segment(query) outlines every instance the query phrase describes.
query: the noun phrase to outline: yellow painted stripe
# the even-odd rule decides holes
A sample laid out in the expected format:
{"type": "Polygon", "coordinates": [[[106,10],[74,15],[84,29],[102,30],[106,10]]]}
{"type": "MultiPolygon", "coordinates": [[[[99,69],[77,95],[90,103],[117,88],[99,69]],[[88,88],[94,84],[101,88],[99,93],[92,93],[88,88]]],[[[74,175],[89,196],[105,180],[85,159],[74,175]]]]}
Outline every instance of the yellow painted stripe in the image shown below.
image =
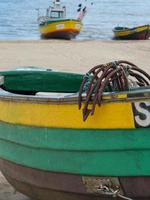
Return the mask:
{"type": "Polygon", "coordinates": [[[25,102],[1,101],[0,102],[0,120],[10,123],[16,124],[20,124],[34,126],[48,127],[69,128],[88,128],[97,129],[102,128],[100,129],[123,128],[134,128],[134,120],[132,111],[132,107],[131,103],[127,102],[123,103],[111,103],[105,104],[100,107],[97,106],[94,116],[89,117],[86,122],[83,122],[82,117],[82,111],[78,110],[78,106],[75,104],[57,104],[59,105],[51,104],[41,103],[25,102]]]}
{"type": "Polygon", "coordinates": [[[148,26],[144,26],[142,27],[138,27],[136,28],[136,32],[140,32],[148,29],[150,27],[148,26]]]}
{"type": "Polygon", "coordinates": [[[125,30],[127,31],[117,31],[119,32],[115,31],[116,36],[125,36],[129,35],[133,33],[133,31],[127,30],[129,31],[125,30]]]}
{"type": "Polygon", "coordinates": [[[50,33],[60,30],[58,31],[63,30],[61,31],[68,29],[74,30],[75,31],[80,32],[80,31],[82,27],[82,23],[77,21],[73,21],[69,20],[71,21],[64,21],[56,22],[49,24],[46,25],[42,27],[40,27],[40,31],[42,34],[50,33]]]}
{"type": "Polygon", "coordinates": [[[117,100],[122,99],[124,100],[127,99],[127,94],[112,94],[114,95],[109,96],[111,95],[107,96],[103,96],[103,100],[112,100],[114,98],[115,99],[119,99],[117,100]]]}

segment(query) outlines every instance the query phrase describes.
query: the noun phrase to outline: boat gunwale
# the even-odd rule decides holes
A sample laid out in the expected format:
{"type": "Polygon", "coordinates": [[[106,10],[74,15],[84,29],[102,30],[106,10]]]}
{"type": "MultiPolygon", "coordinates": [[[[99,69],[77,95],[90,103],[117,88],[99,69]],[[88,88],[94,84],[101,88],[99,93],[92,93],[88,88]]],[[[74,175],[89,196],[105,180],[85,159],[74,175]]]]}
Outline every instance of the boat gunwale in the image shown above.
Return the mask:
{"type": "Polygon", "coordinates": [[[116,32],[117,33],[122,32],[133,31],[134,32],[135,31],[136,33],[136,29],[141,28],[145,28],[145,30],[140,31],[140,32],[148,30],[150,30],[150,26],[148,23],[147,25],[139,26],[131,28],[125,27],[120,26],[120,27],[119,26],[114,28],[113,30],[114,34],[116,32]],[[116,28],[125,28],[125,29],[116,30],[118,29],[116,28]]]}
{"type": "MultiPolygon", "coordinates": [[[[27,95],[12,93],[8,91],[6,91],[1,88],[0,91],[0,100],[13,101],[25,102],[30,101],[28,102],[44,103],[63,104],[77,104],[78,102],[78,97],[79,93],[64,93],[44,92],[40,92],[35,94],[37,95],[27,95]]],[[[135,89],[131,91],[113,92],[104,92],[103,95],[102,104],[108,103],[125,102],[129,102],[145,100],[150,100],[150,87],[135,89]]],[[[85,92],[82,96],[83,103],[86,99],[86,95],[85,92]]]]}
{"type": "Polygon", "coordinates": [[[42,27],[49,24],[56,23],[71,22],[69,21],[78,23],[82,24],[82,22],[80,20],[71,18],[70,19],[68,18],[63,19],[59,18],[61,19],[48,19],[44,21],[43,19],[43,22],[38,25],[41,27],[42,27]]]}

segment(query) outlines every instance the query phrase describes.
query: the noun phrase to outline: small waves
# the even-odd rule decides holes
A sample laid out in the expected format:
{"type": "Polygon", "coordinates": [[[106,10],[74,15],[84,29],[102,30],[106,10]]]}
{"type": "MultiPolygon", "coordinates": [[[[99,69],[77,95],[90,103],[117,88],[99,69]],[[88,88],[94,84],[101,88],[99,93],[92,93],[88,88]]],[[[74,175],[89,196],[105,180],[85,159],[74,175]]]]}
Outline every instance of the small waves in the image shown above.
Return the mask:
{"type": "MultiPolygon", "coordinates": [[[[112,39],[113,35],[112,29],[116,26],[127,26],[132,27],[140,25],[149,24],[150,22],[149,14],[150,2],[149,0],[140,1],[138,0],[128,0],[124,1],[120,0],[93,0],[93,6],[89,6],[87,14],[84,20],[84,27],[81,33],[77,38],[77,40],[89,40],[102,39],[108,40],[112,39]]],[[[0,0],[0,40],[15,40],[21,39],[25,40],[32,39],[36,40],[40,39],[40,35],[38,31],[37,17],[37,13],[36,9],[41,7],[41,13],[45,14],[45,10],[49,5],[49,0],[45,1],[41,0],[26,0],[22,1],[18,0],[0,0]]],[[[77,1],[69,0],[62,0],[62,3],[67,6],[67,11],[68,17],[73,18],[77,17],[77,6],[80,2],[85,3],[84,0],[77,1]]],[[[85,1],[88,2],[89,0],[85,1]]]]}

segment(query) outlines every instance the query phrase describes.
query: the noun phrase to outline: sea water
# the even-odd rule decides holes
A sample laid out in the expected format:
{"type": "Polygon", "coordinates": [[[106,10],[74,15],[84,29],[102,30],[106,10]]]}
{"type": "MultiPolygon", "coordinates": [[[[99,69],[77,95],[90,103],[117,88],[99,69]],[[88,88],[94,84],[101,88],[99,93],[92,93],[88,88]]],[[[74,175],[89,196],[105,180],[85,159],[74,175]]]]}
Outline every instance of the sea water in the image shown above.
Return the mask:
{"type": "MultiPolygon", "coordinates": [[[[127,26],[132,27],[146,24],[150,24],[150,0],[95,0],[62,0],[62,4],[67,6],[67,16],[70,18],[76,18],[78,14],[77,12],[78,4],[82,3],[83,6],[87,6],[87,13],[84,19],[84,27],[81,33],[77,38],[79,40],[103,39],[108,40],[112,39],[113,35],[112,29],[116,26],[127,26]]],[[[51,4],[52,0],[0,0],[0,40],[26,40],[31,39],[36,40],[40,39],[40,35],[38,30],[37,15],[37,9],[40,8],[40,15],[44,14],[47,7],[51,4]]]]}

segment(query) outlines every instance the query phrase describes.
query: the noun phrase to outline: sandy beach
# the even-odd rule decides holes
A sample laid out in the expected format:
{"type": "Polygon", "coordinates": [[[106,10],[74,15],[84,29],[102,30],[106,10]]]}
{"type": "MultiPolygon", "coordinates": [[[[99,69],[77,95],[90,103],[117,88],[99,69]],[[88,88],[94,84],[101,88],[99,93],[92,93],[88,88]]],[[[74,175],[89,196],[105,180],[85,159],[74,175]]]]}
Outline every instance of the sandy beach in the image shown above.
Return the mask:
{"type": "Polygon", "coordinates": [[[150,40],[144,41],[66,41],[50,40],[48,41],[10,41],[12,42],[2,41],[0,43],[0,69],[10,68],[14,68],[20,66],[38,66],[47,67],[55,69],[79,72],[85,72],[92,67],[99,64],[122,59],[130,61],[148,71],[150,68],[150,40]]]}
{"type": "Polygon", "coordinates": [[[0,200],[30,200],[29,198],[23,195],[16,191],[15,190],[6,180],[0,172],[0,200]]]}
{"type": "MultiPolygon", "coordinates": [[[[38,66],[51,68],[59,70],[71,71],[78,72],[86,72],[95,65],[117,60],[126,60],[130,61],[149,72],[150,72],[150,41],[105,41],[66,41],[51,40],[47,41],[0,41],[0,70],[1,70],[25,66],[38,66]]],[[[10,186],[0,173],[0,200],[28,200],[28,198],[18,193],[18,192],[14,193],[14,189],[10,186]]]]}

